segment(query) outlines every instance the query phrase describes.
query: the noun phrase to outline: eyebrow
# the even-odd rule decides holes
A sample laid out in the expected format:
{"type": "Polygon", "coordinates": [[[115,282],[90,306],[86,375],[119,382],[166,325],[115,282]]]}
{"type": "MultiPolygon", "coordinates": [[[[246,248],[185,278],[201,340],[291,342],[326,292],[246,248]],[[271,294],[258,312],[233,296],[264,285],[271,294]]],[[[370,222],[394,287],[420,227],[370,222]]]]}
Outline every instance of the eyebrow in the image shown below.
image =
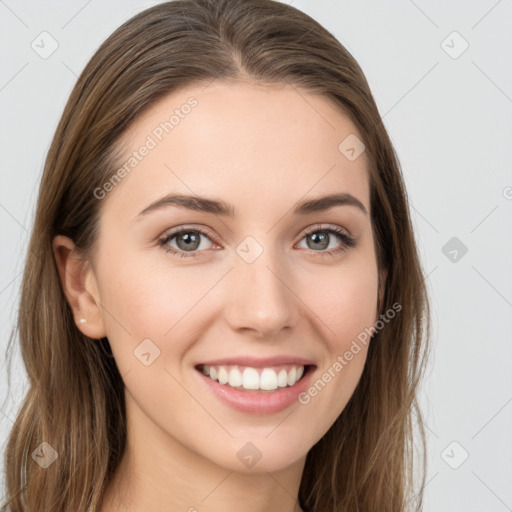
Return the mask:
{"type": "MultiPolygon", "coordinates": [[[[218,199],[171,193],[157,200],[148,206],[137,215],[137,218],[143,217],[149,213],[167,206],[175,206],[190,210],[213,214],[232,218],[236,216],[236,210],[234,206],[218,199]]],[[[368,211],[361,201],[354,196],[348,193],[338,193],[303,201],[296,204],[293,210],[293,214],[298,215],[305,215],[316,212],[324,211],[337,206],[354,206],[368,216],[368,211]]]]}

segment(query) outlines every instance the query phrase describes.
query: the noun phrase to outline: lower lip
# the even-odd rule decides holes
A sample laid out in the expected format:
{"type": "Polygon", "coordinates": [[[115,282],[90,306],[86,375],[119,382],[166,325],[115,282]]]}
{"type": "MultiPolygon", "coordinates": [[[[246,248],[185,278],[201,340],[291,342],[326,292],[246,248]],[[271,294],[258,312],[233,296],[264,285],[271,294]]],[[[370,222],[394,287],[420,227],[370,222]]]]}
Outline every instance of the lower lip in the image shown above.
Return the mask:
{"type": "Polygon", "coordinates": [[[293,403],[298,402],[298,396],[308,388],[312,373],[315,368],[311,366],[308,366],[302,378],[294,385],[281,388],[268,392],[259,392],[243,391],[232,387],[228,385],[224,385],[206,376],[199,370],[195,370],[215,396],[228,405],[237,410],[246,413],[262,415],[270,415],[281,411],[291,406],[293,403]]]}

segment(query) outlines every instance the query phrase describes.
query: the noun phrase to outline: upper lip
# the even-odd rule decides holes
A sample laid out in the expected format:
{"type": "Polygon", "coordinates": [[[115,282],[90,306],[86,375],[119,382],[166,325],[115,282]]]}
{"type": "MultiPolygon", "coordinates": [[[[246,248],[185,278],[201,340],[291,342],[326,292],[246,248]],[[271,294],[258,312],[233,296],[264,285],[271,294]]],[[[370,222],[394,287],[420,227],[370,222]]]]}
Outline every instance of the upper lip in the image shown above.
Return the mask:
{"type": "Polygon", "coordinates": [[[312,360],[291,356],[281,355],[283,356],[278,356],[263,358],[247,356],[222,358],[203,362],[199,366],[203,365],[214,366],[228,366],[232,365],[245,366],[257,368],[269,367],[289,364],[301,366],[314,365],[312,360]]]}

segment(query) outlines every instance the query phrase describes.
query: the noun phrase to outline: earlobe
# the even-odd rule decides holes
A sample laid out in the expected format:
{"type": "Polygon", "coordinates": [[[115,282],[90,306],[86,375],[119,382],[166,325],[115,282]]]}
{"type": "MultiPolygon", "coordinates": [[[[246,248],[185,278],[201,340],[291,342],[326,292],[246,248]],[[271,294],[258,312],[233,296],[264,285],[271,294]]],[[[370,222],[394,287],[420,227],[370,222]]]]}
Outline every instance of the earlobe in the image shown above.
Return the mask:
{"type": "Polygon", "coordinates": [[[106,336],[96,278],[89,262],[80,257],[73,241],[68,237],[58,234],[53,241],[53,250],[64,295],[73,312],[77,327],[84,335],[97,340],[106,336]]]}

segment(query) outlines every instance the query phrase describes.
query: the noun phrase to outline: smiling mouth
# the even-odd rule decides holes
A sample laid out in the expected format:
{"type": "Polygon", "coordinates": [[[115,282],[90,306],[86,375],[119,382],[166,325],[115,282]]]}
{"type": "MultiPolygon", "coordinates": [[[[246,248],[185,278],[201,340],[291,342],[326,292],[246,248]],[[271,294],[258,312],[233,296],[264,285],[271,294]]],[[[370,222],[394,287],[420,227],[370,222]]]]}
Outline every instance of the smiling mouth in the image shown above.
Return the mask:
{"type": "Polygon", "coordinates": [[[256,368],[247,366],[235,365],[210,365],[200,364],[195,367],[197,371],[201,372],[207,377],[214,381],[238,390],[256,393],[271,393],[286,388],[292,387],[317,367],[314,365],[305,365],[289,364],[272,367],[256,368]]]}

